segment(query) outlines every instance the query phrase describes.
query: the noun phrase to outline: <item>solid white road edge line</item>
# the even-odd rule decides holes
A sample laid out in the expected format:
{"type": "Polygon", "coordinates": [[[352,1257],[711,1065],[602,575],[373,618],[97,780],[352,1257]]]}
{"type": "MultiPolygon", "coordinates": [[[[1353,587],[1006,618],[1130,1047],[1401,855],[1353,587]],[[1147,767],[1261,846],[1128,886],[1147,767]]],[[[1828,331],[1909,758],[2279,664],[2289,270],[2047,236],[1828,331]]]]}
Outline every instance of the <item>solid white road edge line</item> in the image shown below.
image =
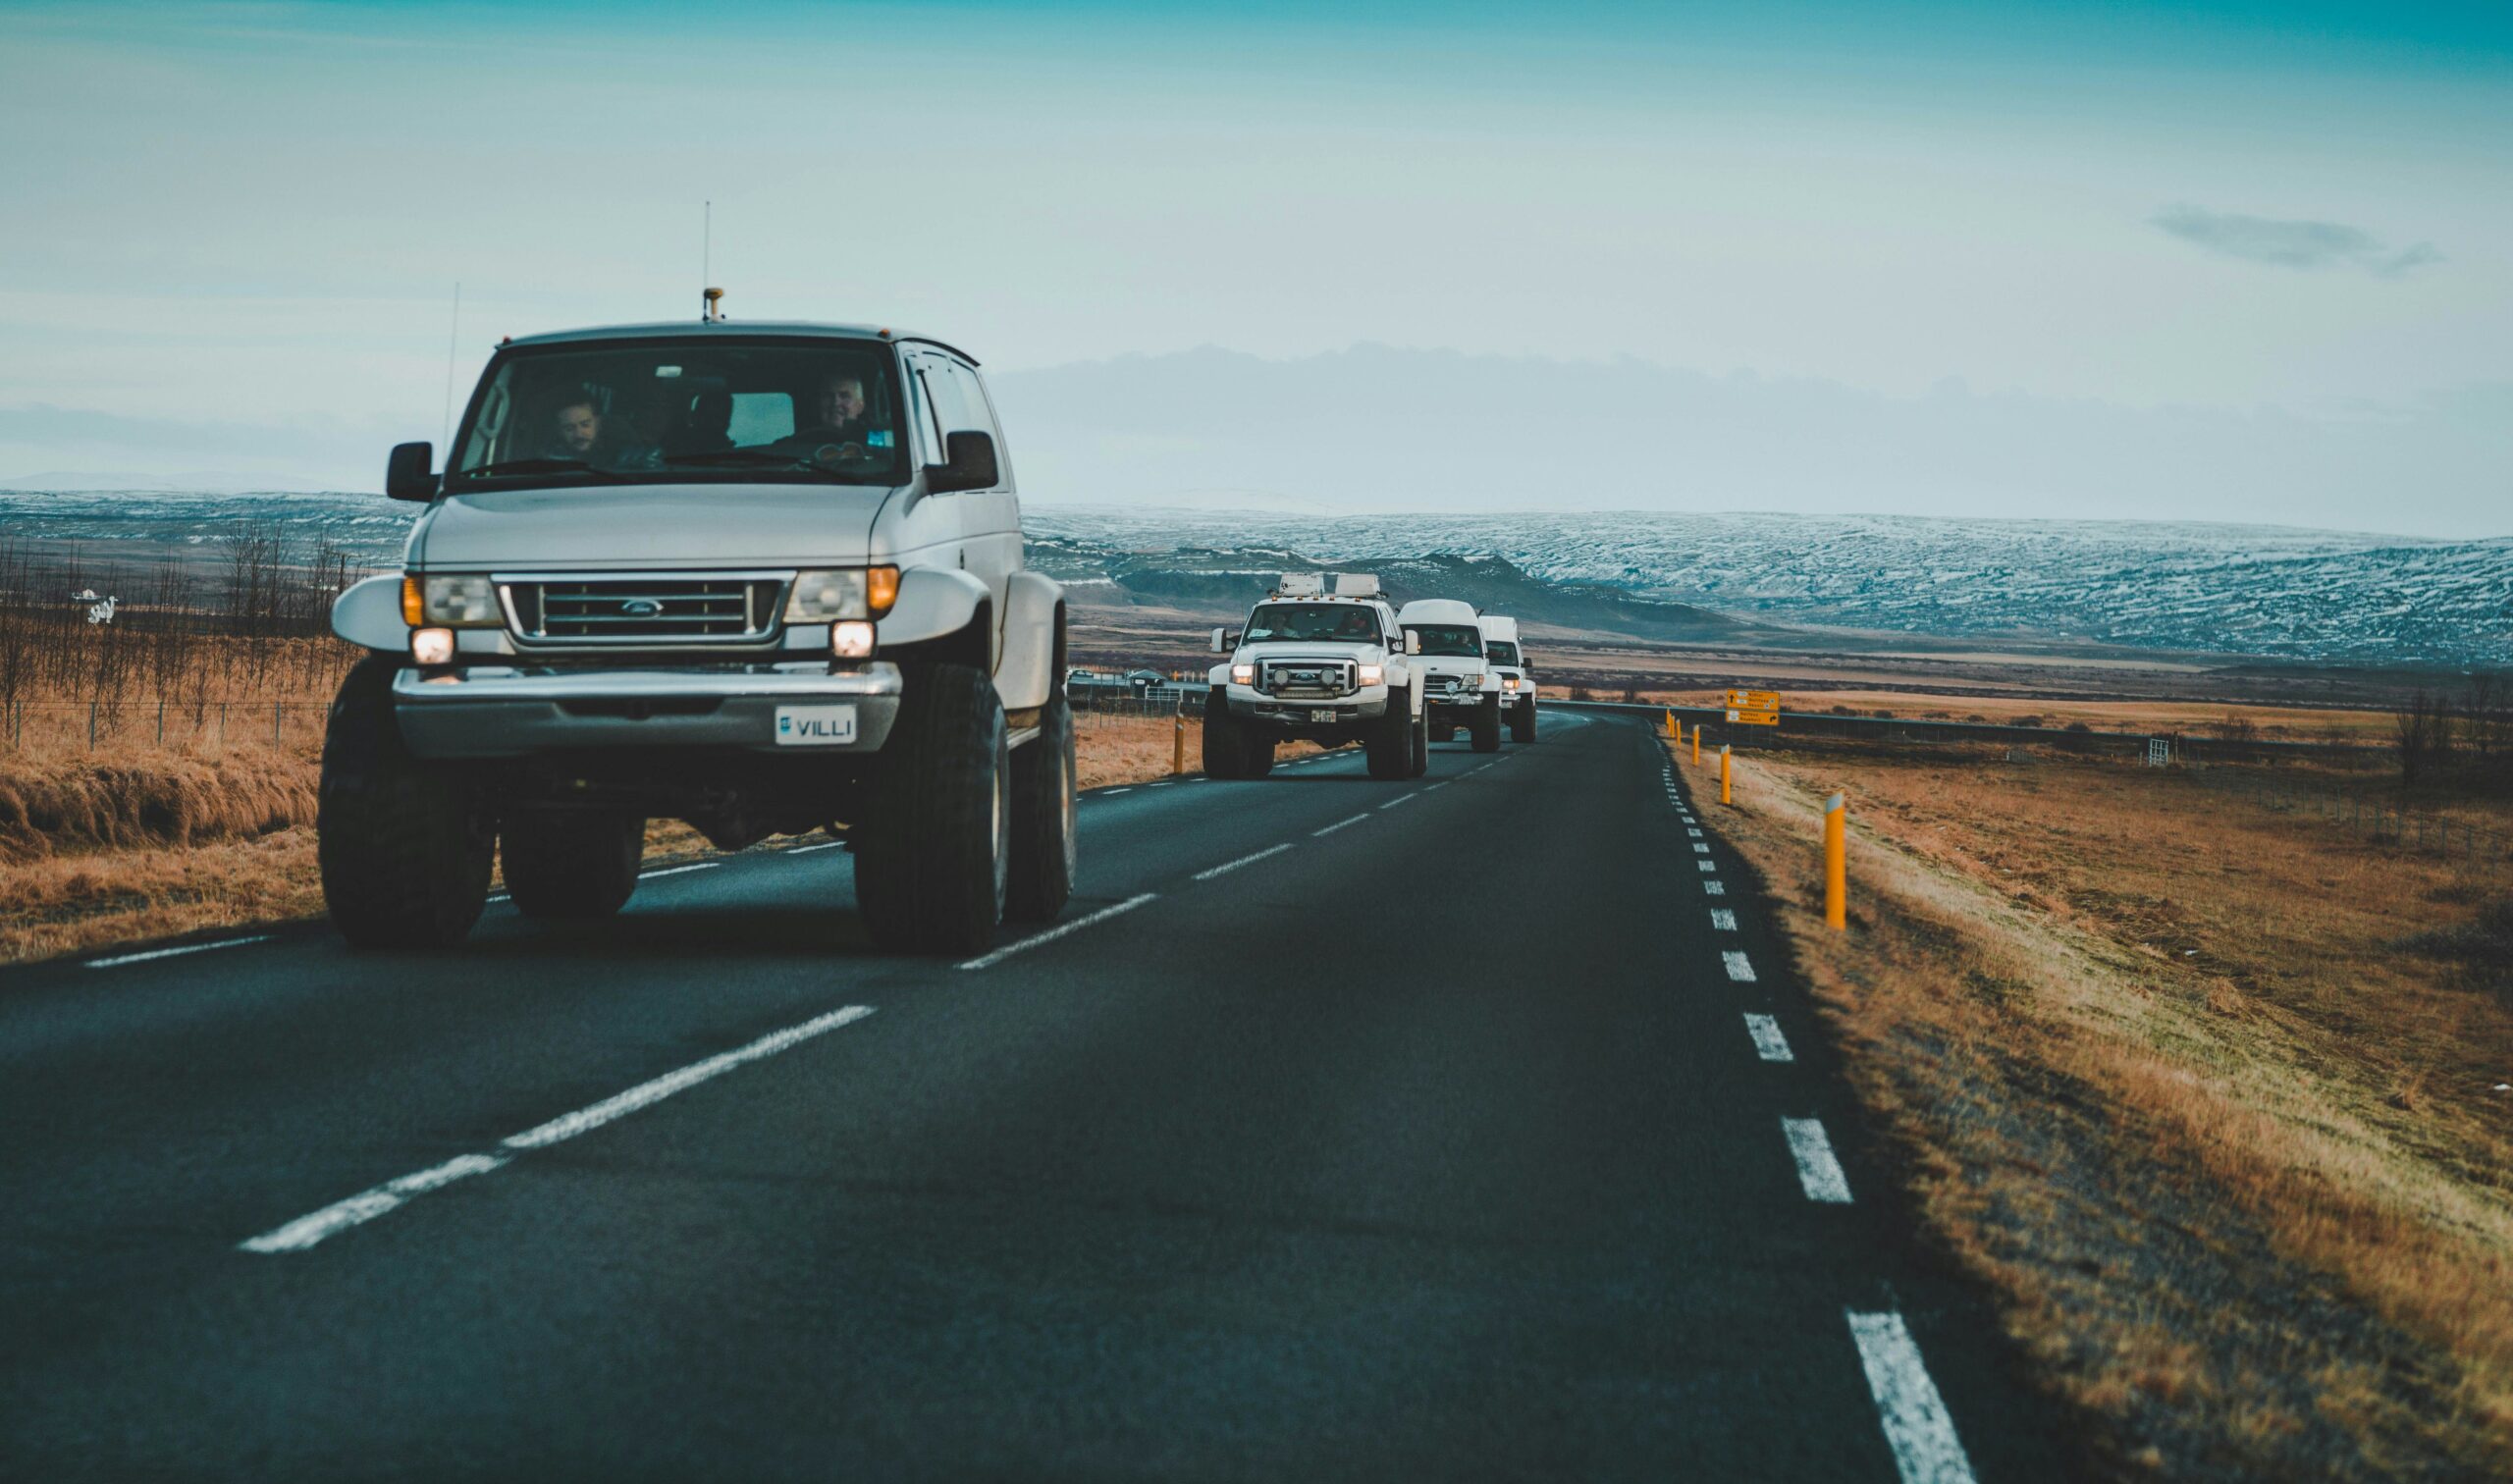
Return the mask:
{"type": "Polygon", "coordinates": [[[1294,848],[1292,843],[1286,842],[1195,874],[1191,879],[1200,881],[1206,880],[1258,861],[1294,848]]]}
{"type": "Polygon", "coordinates": [[[266,941],[270,940],[271,934],[260,934],[146,951],[87,961],[84,968],[101,969],[141,962],[266,941]]]}
{"type": "Polygon", "coordinates": [[[1756,982],[1756,975],[1745,952],[1736,950],[1724,950],[1722,956],[1728,977],[1735,982],[1756,982]]]}
{"type": "Polygon", "coordinates": [[[1851,1196],[1844,1172],[1835,1155],[1821,1122],[1815,1119],[1785,1118],[1781,1120],[1807,1199],[1823,1203],[1850,1203],[1851,1196]]]}
{"type": "Polygon", "coordinates": [[[1957,1438],[1951,1417],[1898,1312],[1868,1312],[1845,1311],[1886,1437],[1904,1484],[1971,1484],[1975,1477],[1957,1438]]]}
{"type": "Polygon", "coordinates": [[[955,967],[964,970],[981,970],[998,963],[1011,956],[1055,940],[1137,908],[1156,898],[1156,893],[1147,892],[1022,939],[975,959],[963,962],[955,967]]]}
{"type": "Polygon", "coordinates": [[[1312,837],[1320,837],[1366,820],[1366,814],[1355,816],[1320,829],[1312,831],[1312,837]]]}
{"type": "Polygon", "coordinates": [[[872,1006],[849,1006],[772,1034],[735,1050],[705,1059],[501,1141],[497,1152],[464,1154],[344,1199],[239,1245],[242,1250],[266,1254],[303,1250],[344,1230],[388,1213],[415,1196],[506,1166],[516,1153],[541,1148],[574,1138],[749,1062],[758,1060],[873,1014],[872,1006]]]}
{"type": "Polygon", "coordinates": [[[647,880],[683,874],[717,868],[721,862],[706,862],[689,865],[668,868],[640,874],[638,880],[647,880]]]}
{"type": "Polygon", "coordinates": [[[1793,1062],[1793,1054],[1774,1016],[1746,1013],[1744,1019],[1760,1059],[1766,1062],[1783,1063],[1793,1062]]]}

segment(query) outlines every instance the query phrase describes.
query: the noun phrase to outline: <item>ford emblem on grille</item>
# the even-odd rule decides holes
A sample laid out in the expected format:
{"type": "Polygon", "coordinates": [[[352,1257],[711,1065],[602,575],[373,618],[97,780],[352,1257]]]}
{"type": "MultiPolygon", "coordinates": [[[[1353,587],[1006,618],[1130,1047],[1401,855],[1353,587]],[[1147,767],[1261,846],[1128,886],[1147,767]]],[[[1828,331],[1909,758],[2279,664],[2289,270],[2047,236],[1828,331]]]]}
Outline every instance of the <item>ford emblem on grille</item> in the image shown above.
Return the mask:
{"type": "Polygon", "coordinates": [[[621,602],[619,608],[622,614],[633,617],[658,617],[663,611],[663,603],[651,598],[638,598],[621,602]]]}

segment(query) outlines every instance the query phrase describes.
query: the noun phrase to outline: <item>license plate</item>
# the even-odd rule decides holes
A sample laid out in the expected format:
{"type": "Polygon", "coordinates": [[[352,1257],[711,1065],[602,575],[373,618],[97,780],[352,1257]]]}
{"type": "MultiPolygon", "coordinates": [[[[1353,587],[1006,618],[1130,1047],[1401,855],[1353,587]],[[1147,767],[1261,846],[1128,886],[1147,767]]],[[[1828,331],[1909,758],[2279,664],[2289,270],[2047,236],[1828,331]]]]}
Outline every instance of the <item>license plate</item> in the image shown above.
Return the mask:
{"type": "Polygon", "coordinates": [[[1333,709],[1312,709],[1310,713],[1310,720],[1314,723],[1332,723],[1338,718],[1338,713],[1333,709]]]}
{"type": "Polygon", "coordinates": [[[829,705],[779,706],[775,713],[775,741],[778,746],[827,746],[852,744],[857,734],[857,708],[849,703],[829,705]]]}

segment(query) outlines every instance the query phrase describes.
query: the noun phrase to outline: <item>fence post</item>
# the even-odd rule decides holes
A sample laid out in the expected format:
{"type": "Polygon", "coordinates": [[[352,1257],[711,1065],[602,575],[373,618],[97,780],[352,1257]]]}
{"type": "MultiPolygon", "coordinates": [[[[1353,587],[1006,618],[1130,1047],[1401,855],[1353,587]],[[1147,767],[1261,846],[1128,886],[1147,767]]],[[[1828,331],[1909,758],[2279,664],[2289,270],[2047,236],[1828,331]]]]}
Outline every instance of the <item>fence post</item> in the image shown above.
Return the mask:
{"type": "Polygon", "coordinates": [[[88,749],[93,752],[97,741],[97,713],[98,703],[92,700],[89,707],[88,749]]]}
{"type": "Polygon", "coordinates": [[[1729,744],[1722,744],[1719,751],[1720,790],[1720,802],[1724,805],[1730,804],[1732,799],[1731,784],[1731,748],[1729,744]]]}
{"type": "Polygon", "coordinates": [[[284,703],[274,702],[273,714],[274,721],[274,748],[280,746],[282,742],[282,719],[284,703]]]}
{"type": "Polygon", "coordinates": [[[157,709],[156,733],[156,741],[161,747],[165,739],[165,718],[166,703],[162,698],[157,709]]]}
{"type": "Polygon", "coordinates": [[[227,723],[229,703],[222,702],[219,708],[218,729],[217,736],[219,745],[223,751],[227,723]]]}
{"type": "Polygon", "coordinates": [[[1827,926],[1837,931],[1845,929],[1845,800],[1844,794],[1836,793],[1826,803],[1824,816],[1825,888],[1825,915],[1827,926]]]}
{"type": "Polygon", "coordinates": [[[1173,718],[1173,760],[1172,776],[1181,776],[1186,772],[1185,764],[1186,729],[1183,700],[1173,718]]]}

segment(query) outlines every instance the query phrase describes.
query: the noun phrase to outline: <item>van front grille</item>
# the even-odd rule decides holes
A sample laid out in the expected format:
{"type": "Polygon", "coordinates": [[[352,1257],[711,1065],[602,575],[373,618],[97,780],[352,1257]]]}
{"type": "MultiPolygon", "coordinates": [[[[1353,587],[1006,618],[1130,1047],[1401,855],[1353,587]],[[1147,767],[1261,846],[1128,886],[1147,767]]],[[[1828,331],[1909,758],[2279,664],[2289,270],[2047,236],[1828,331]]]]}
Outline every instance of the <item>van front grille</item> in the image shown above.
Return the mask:
{"type": "Polygon", "coordinates": [[[525,643],[567,645],[741,644],[767,639],[775,632],[787,579],[783,574],[741,574],[603,578],[537,578],[501,581],[515,635],[525,643]]]}

